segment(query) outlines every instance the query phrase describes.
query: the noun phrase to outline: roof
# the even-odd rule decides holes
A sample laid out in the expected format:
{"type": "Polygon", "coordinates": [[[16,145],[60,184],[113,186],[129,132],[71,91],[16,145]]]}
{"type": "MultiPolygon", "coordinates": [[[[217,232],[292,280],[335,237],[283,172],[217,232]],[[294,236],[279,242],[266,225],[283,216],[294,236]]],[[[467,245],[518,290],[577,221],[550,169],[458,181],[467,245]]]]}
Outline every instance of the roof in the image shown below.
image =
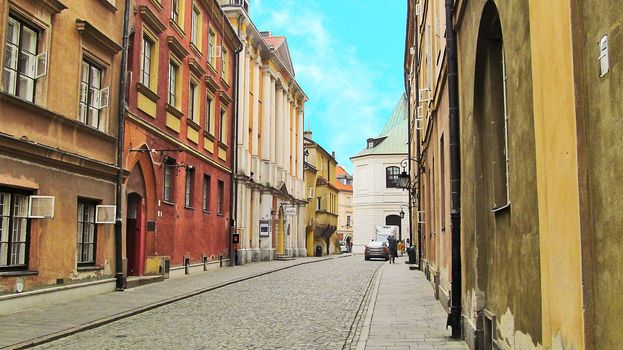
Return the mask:
{"type": "Polygon", "coordinates": [[[368,155],[399,154],[408,154],[408,121],[407,104],[405,95],[403,94],[395,107],[393,112],[387,121],[380,134],[375,139],[383,139],[371,148],[366,148],[351,157],[351,159],[368,155]]]}
{"type": "Polygon", "coordinates": [[[285,36],[272,36],[272,32],[260,32],[263,38],[269,47],[272,48],[284,64],[287,70],[294,76],[295,76],[294,68],[292,62],[288,44],[285,36]]]}
{"type": "Polygon", "coordinates": [[[352,192],[354,190],[353,189],[352,185],[346,185],[341,182],[337,178],[341,175],[346,178],[350,178],[350,176],[346,171],[345,169],[338,165],[337,167],[336,165],[336,180],[334,184],[337,189],[341,191],[348,191],[352,192]]]}

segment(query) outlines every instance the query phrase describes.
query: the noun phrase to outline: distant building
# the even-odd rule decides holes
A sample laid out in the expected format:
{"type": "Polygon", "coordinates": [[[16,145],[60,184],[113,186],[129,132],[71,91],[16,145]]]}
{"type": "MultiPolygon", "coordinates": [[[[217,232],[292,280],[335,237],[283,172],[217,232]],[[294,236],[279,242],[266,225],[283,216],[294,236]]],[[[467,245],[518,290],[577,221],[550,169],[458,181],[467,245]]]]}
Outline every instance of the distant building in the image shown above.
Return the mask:
{"type": "Polygon", "coordinates": [[[338,165],[336,168],[336,178],[335,187],[339,190],[338,199],[338,221],[337,236],[338,240],[347,240],[348,236],[352,241],[353,227],[353,188],[352,186],[353,180],[352,176],[348,174],[344,168],[338,165]]]}
{"type": "Polygon", "coordinates": [[[403,94],[378,137],[368,139],[365,149],[351,157],[354,167],[353,196],[353,212],[356,219],[353,226],[353,253],[363,253],[365,245],[372,239],[377,225],[396,225],[400,227],[399,239],[409,238],[410,229],[407,216],[401,219],[400,210],[408,206],[408,192],[397,187],[398,176],[401,171],[401,162],[407,158],[407,132],[408,124],[406,99],[403,94]]]}
{"type": "Polygon", "coordinates": [[[325,255],[339,252],[339,246],[336,233],[338,214],[338,189],[335,185],[336,181],[336,167],[337,163],[334,157],[318,144],[312,140],[312,132],[306,131],[304,141],[304,147],[306,156],[305,167],[305,182],[308,200],[306,211],[306,243],[308,256],[325,255]]]}

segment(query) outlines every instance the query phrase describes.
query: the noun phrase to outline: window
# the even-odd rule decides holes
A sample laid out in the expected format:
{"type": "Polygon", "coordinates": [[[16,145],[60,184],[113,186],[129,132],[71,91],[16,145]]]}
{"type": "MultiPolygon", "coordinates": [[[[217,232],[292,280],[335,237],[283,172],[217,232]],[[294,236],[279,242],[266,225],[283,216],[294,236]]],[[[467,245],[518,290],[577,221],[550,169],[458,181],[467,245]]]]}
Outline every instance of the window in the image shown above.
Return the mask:
{"type": "Polygon", "coordinates": [[[171,0],[172,2],[172,9],[171,18],[174,22],[179,24],[179,13],[180,7],[179,0],[171,0]]]}
{"type": "Polygon", "coordinates": [[[96,239],[97,231],[95,221],[95,213],[96,205],[95,203],[79,199],[78,201],[77,220],[77,258],[78,266],[91,265],[95,265],[96,239]]]}
{"type": "Polygon", "coordinates": [[[174,190],[174,172],[177,168],[176,162],[173,158],[168,158],[164,163],[164,187],[163,200],[167,202],[173,202],[174,190]]]}
{"type": "Polygon", "coordinates": [[[199,32],[200,28],[199,27],[200,14],[199,10],[195,7],[193,7],[191,25],[191,42],[196,46],[198,46],[200,37],[199,32]]]}
{"type": "Polygon", "coordinates": [[[145,86],[149,88],[151,81],[151,71],[152,51],[154,43],[147,37],[143,35],[143,48],[141,60],[141,83],[145,86]]]}
{"type": "Polygon", "coordinates": [[[218,189],[217,208],[217,214],[221,215],[223,214],[224,196],[224,182],[220,180],[218,180],[218,189]]]}
{"type": "Polygon", "coordinates": [[[316,210],[321,210],[321,197],[317,197],[316,202],[316,210]]]}
{"type": "Polygon", "coordinates": [[[227,144],[227,113],[226,109],[221,111],[220,120],[220,128],[219,139],[223,144],[227,144]]]}
{"type": "Polygon", "coordinates": [[[229,61],[228,52],[223,46],[221,56],[222,54],[222,66],[221,77],[223,80],[228,81],[228,77],[229,61]]]}
{"type": "Polygon", "coordinates": [[[346,222],[346,226],[349,227],[351,226],[351,216],[349,215],[347,215],[346,220],[347,218],[346,222]]]}
{"type": "Polygon", "coordinates": [[[386,168],[386,188],[397,188],[398,186],[398,176],[400,173],[400,168],[395,166],[391,166],[386,168]]]}
{"type": "Polygon", "coordinates": [[[102,110],[108,106],[109,87],[101,88],[103,76],[103,70],[87,61],[83,61],[82,66],[80,90],[79,117],[79,121],[97,129],[104,130],[105,126],[102,120],[102,110]]]}
{"type": "Polygon", "coordinates": [[[211,211],[210,210],[210,206],[211,186],[211,177],[208,175],[204,175],[203,181],[202,202],[202,209],[207,212],[211,211]]]}
{"type": "Polygon", "coordinates": [[[191,80],[190,84],[189,97],[189,108],[188,113],[189,119],[195,122],[195,123],[199,122],[199,110],[198,97],[199,93],[198,84],[191,80]]]}
{"type": "Polygon", "coordinates": [[[178,78],[178,66],[176,65],[172,62],[170,62],[169,67],[169,78],[168,91],[169,89],[168,98],[168,104],[172,106],[177,106],[176,103],[177,101],[176,90],[178,78]]]}
{"type": "Polygon", "coordinates": [[[216,45],[216,37],[213,31],[211,29],[208,34],[208,62],[212,67],[216,67],[215,61],[216,55],[215,51],[216,45]]]}
{"type": "Polygon", "coordinates": [[[213,134],[214,134],[214,118],[213,107],[214,109],[213,98],[210,96],[208,96],[206,102],[206,122],[205,129],[208,133],[213,134]]]}
{"type": "Polygon", "coordinates": [[[186,168],[185,187],[185,206],[188,207],[192,208],[193,206],[194,188],[194,172],[195,170],[190,168],[186,168]]]}
{"type": "Polygon", "coordinates": [[[0,268],[26,268],[29,237],[28,204],[28,193],[17,191],[12,189],[0,188],[0,268]]]}
{"type": "Polygon", "coordinates": [[[36,80],[47,74],[47,51],[38,55],[39,31],[13,16],[11,14],[8,19],[3,76],[3,90],[7,93],[34,103],[35,91],[35,84],[36,80]]]}

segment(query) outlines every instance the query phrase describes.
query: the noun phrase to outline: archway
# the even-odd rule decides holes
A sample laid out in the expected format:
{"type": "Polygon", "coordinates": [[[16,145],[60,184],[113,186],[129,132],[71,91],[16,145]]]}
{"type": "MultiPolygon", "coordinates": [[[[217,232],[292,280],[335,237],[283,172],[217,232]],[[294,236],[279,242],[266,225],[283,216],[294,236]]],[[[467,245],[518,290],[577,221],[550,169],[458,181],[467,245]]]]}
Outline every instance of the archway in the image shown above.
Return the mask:
{"type": "Polygon", "coordinates": [[[401,223],[401,219],[399,215],[387,215],[385,219],[385,225],[391,225],[398,226],[399,228],[399,235],[396,239],[401,240],[402,235],[401,234],[402,230],[401,223]]]}
{"type": "Polygon", "coordinates": [[[138,193],[132,193],[128,195],[127,202],[126,238],[127,272],[128,276],[141,276],[144,272],[145,248],[144,240],[145,238],[145,226],[144,213],[145,207],[143,204],[143,199],[138,193]]]}

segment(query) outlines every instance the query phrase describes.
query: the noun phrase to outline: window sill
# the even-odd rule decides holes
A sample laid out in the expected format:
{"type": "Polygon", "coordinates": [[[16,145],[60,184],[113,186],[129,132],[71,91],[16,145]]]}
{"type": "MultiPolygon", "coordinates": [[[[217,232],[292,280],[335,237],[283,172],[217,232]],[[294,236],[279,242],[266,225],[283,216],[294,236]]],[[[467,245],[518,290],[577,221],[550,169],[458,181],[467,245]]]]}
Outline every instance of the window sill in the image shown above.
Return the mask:
{"type": "Polygon", "coordinates": [[[216,69],[213,63],[209,61],[206,62],[208,63],[207,66],[210,71],[211,71],[213,75],[216,75],[217,73],[216,69]]]}
{"type": "Polygon", "coordinates": [[[103,5],[111,11],[116,12],[118,11],[117,7],[111,3],[107,0],[99,0],[103,5]]]}
{"type": "Polygon", "coordinates": [[[210,140],[210,141],[214,142],[216,138],[214,138],[216,137],[207,131],[204,131],[204,136],[210,140]]]}
{"type": "Polygon", "coordinates": [[[185,38],[185,33],[178,23],[176,22],[172,19],[170,19],[170,23],[172,28],[182,37],[180,38],[185,38]]]}
{"type": "Polygon", "coordinates": [[[151,89],[140,82],[138,82],[137,85],[137,90],[140,92],[153,102],[156,103],[160,100],[160,96],[158,95],[152,90],[151,89]]]}
{"type": "Polygon", "coordinates": [[[502,213],[510,210],[511,203],[509,202],[504,205],[491,209],[491,213],[492,212],[495,214],[502,213]]]}
{"type": "Polygon", "coordinates": [[[217,216],[223,217],[225,215],[222,213],[217,213],[217,216]]]}
{"type": "Polygon", "coordinates": [[[222,77],[220,79],[222,85],[224,86],[225,90],[229,90],[230,86],[228,82],[222,77]]]}
{"type": "Polygon", "coordinates": [[[199,131],[201,128],[201,126],[196,122],[192,119],[188,118],[187,120],[188,126],[195,130],[195,131],[199,131]]]}
{"type": "Polygon", "coordinates": [[[79,266],[78,268],[77,266],[77,271],[80,272],[97,271],[102,270],[105,268],[102,266],[79,266]]]}
{"type": "Polygon", "coordinates": [[[160,0],[149,0],[152,4],[158,11],[162,11],[163,8],[161,2],[160,4],[160,0]]]}
{"type": "Polygon", "coordinates": [[[220,148],[226,151],[228,150],[228,148],[227,144],[224,143],[220,141],[218,142],[219,148],[220,148]]]}
{"type": "Polygon", "coordinates": [[[191,50],[200,58],[204,57],[203,56],[200,49],[197,47],[195,43],[191,42],[190,45],[191,50]]]}
{"type": "Polygon", "coordinates": [[[194,207],[185,205],[184,208],[190,210],[194,210],[195,208],[194,207]]]}
{"type": "Polygon", "coordinates": [[[16,271],[1,271],[0,273],[0,277],[8,277],[21,276],[38,275],[39,271],[22,270],[18,270],[16,271]]]}
{"type": "Polygon", "coordinates": [[[183,118],[184,116],[183,112],[182,112],[176,107],[167,103],[165,108],[167,112],[171,113],[173,115],[179,119],[183,118]]]}
{"type": "Polygon", "coordinates": [[[170,206],[175,206],[175,203],[174,202],[170,202],[165,200],[162,200],[162,203],[167,205],[170,206]]]}
{"type": "Polygon", "coordinates": [[[207,210],[203,210],[201,211],[205,214],[210,214],[211,212],[207,210]]]}

